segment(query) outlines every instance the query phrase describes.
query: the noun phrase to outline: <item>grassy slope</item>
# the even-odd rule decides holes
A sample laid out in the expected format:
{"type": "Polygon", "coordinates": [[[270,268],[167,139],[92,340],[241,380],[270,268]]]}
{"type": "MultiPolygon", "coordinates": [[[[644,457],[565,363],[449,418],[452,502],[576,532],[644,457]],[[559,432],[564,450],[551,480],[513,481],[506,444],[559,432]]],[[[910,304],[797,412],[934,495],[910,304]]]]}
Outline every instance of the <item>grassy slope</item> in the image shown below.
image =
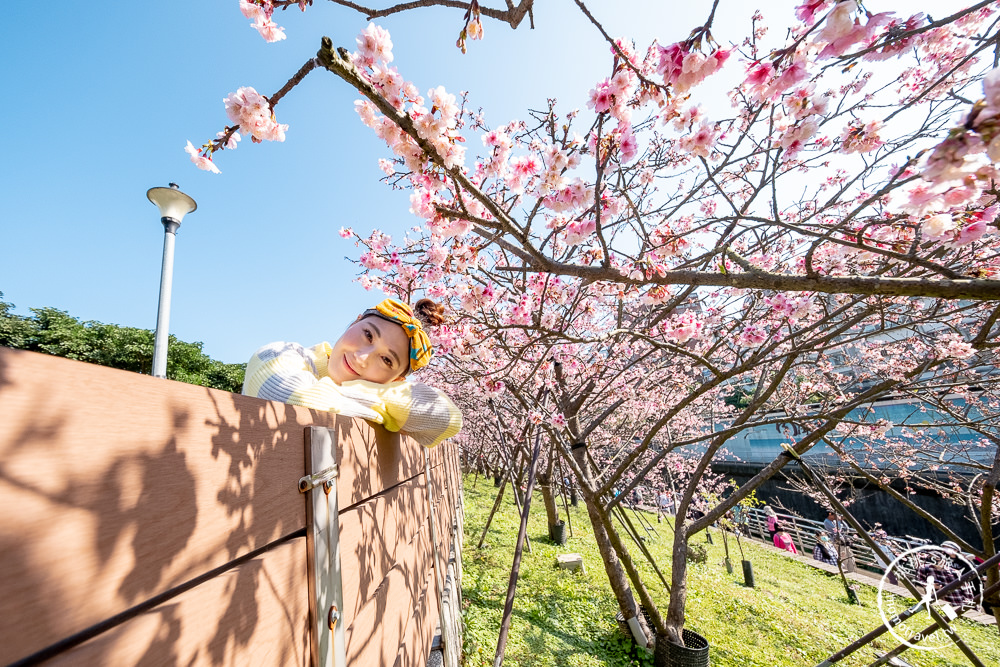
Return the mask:
{"type": "MultiPolygon", "coordinates": [[[[747,557],[753,562],[756,588],[743,587],[735,541],[729,540],[736,571],[730,576],[722,565],[724,554],[721,537],[713,530],[715,545],[709,545],[708,564],[690,566],[687,626],[710,639],[713,666],[797,667],[817,664],[831,653],[881,624],[872,587],[860,590],[863,606],[850,605],[837,579],[757,544],[743,542],[747,557]]],[[[624,640],[613,618],[617,611],[583,507],[570,509],[574,534],[564,548],[549,544],[541,498],[536,494],[528,527],[533,553],[524,555],[505,662],[518,667],[620,665],[651,665],[651,660],[624,640]],[[556,555],[569,552],[582,553],[588,570],[581,575],[555,569],[556,555]]],[[[466,527],[463,582],[466,666],[492,665],[519,521],[509,491],[481,549],[475,549],[496,493],[491,481],[467,477],[465,489],[466,527]]],[[[1000,640],[994,627],[989,628],[962,621],[957,631],[987,665],[1000,665],[1000,640]]],[[[969,665],[956,649],[934,652],[909,651],[902,656],[913,665],[969,665]]],[[[649,516],[660,537],[651,533],[648,545],[662,572],[669,578],[670,529],[649,516]]],[[[633,558],[642,561],[644,580],[664,612],[668,594],[633,542],[633,558]]],[[[870,646],[839,664],[845,667],[867,665],[876,655],[870,646]]],[[[883,651],[896,645],[888,638],[879,646],[883,651]]],[[[700,534],[693,542],[705,543],[700,534]]]]}

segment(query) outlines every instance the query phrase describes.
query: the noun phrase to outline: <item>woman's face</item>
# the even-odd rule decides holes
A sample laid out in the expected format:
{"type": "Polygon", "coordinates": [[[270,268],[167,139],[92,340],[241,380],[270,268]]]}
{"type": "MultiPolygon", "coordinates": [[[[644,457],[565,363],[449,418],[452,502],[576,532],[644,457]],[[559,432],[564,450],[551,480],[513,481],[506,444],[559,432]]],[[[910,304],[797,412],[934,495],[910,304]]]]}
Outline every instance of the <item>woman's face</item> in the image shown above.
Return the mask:
{"type": "Polygon", "coordinates": [[[333,346],[328,365],[328,374],[336,384],[354,380],[363,380],[383,384],[402,379],[409,365],[409,340],[401,326],[377,317],[370,316],[357,321],[349,327],[333,346]]]}

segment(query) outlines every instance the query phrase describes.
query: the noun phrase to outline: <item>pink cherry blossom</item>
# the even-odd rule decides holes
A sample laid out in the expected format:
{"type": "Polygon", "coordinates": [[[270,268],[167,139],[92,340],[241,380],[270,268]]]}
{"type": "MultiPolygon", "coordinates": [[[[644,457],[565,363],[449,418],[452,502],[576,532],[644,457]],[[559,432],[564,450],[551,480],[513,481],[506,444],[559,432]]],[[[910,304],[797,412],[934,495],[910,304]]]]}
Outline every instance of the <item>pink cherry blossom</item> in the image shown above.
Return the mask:
{"type": "Polygon", "coordinates": [[[277,123],[274,117],[267,99],[251,87],[241,87],[236,92],[231,94],[224,99],[227,116],[256,142],[264,140],[277,141],[284,141],[284,134],[288,126],[277,123]]]}
{"type": "MultiPolygon", "coordinates": [[[[259,4],[245,0],[239,0],[240,11],[247,19],[254,20],[262,16],[266,16],[268,15],[263,7],[259,4]]],[[[266,3],[270,8],[270,2],[266,3]]]]}
{"type": "Polygon", "coordinates": [[[990,231],[990,228],[986,221],[981,219],[970,222],[961,228],[957,236],[951,245],[958,246],[963,246],[978,240],[990,231]]]}
{"type": "Polygon", "coordinates": [[[692,154],[705,158],[709,158],[718,136],[718,129],[707,122],[702,122],[694,132],[681,138],[678,145],[684,150],[692,154]]]}
{"type": "Polygon", "coordinates": [[[565,231],[565,242],[569,245],[577,245],[585,242],[589,236],[595,232],[596,228],[596,220],[592,218],[588,218],[583,220],[574,220],[567,224],[565,231]]]}
{"type": "Polygon", "coordinates": [[[742,347],[748,347],[752,348],[761,346],[767,340],[768,336],[766,330],[756,325],[748,325],[739,335],[737,339],[737,344],[742,347]]]}
{"type": "Polygon", "coordinates": [[[467,30],[468,38],[472,40],[479,40],[483,39],[484,31],[480,16],[477,14],[469,23],[467,30]]]}
{"type": "Polygon", "coordinates": [[[921,231],[924,238],[931,240],[940,240],[948,236],[955,228],[955,222],[953,217],[948,214],[939,214],[930,217],[924,220],[921,225],[921,231]]]}
{"type": "Polygon", "coordinates": [[[226,137],[226,143],[224,144],[224,148],[230,150],[234,150],[238,147],[238,143],[241,139],[239,132],[234,131],[230,132],[228,138],[225,131],[219,131],[216,136],[219,139],[226,137]]]}
{"type": "Polygon", "coordinates": [[[212,172],[217,174],[221,172],[212,161],[210,157],[203,155],[188,141],[185,150],[190,156],[191,162],[200,169],[212,172]]]}
{"type": "Polygon", "coordinates": [[[853,0],[839,0],[828,15],[824,26],[817,36],[817,40],[825,42],[832,42],[852,34],[855,27],[853,16],[858,10],[857,3],[853,0]]]}
{"type": "Polygon", "coordinates": [[[678,42],[665,47],[659,47],[659,60],[657,71],[664,79],[667,82],[673,82],[679,77],[683,70],[684,57],[688,54],[688,48],[685,42],[678,42]]]}
{"type": "Polygon", "coordinates": [[[347,228],[341,227],[339,231],[339,235],[343,238],[350,238],[355,234],[351,228],[347,228]]]}
{"type": "Polygon", "coordinates": [[[841,151],[845,153],[859,153],[870,152],[880,147],[883,143],[878,134],[881,128],[881,121],[872,121],[866,124],[856,120],[846,127],[841,137],[841,151]]]}
{"type": "Polygon", "coordinates": [[[259,14],[252,26],[267,42],[272,43],[286,39],[284,29],[276,24],[271,18],[259,14]]]}
{"type": "Polygon", "coordinates": [[[393,45],[389,33],[383,27],[371,23],[360,33],[356,40],[361,58],[366,65],[385,64],[393,61],[392,49],[393,45]]]}
{"type": "Polygon", "coordinates": [[[818,14],[826,9],[832,0],[807,0],[796,8],[795,13],[796,17],[805,23],[810,24],[814,22],[818,14]]]}
{"type": "Polygon", "coordinates": [[[427,250],[427,261],[432,264],[440,266],[448,258],[448,250],[439,244],[434,244],[427,250]]]}
{"type": "Polygon", "coordinates": [[[619,158],[621,163],[627,163],[632,161],[638,153],[639,148],[638,143],[632,131],[630,125],[620,132],[619,137],[619,158]]]}
{"type": "Polygon", "coordinates": [[[595,113],[603,113],[609,111],[613,101],[613,96],[611,92],[608,80],[605,80],[597,85],[595,88],[590,91],[587,103],[588,108],[594,109],[595,113]]]}
{"type": "Polygon", "coordinates": [[[683,344],[701,335],[704,324],[694,313],[684,313],[679,316],[664,324],[664,334],[667,339],[678,344],[683,344]]]}
{"type": "Polygon", "coordinates": [[[949,359],[965,359],[974,355],[976,350],[958,334],[952,333],[940,337],[937,342],[936,351],[940,358],[949,359]]]}
{"type": "Polygon", "coordinates": [[[772,62],[755,62],[750,65],[745,83],[751,86],[760,86],[767,82],[773,73],[774,68],[772,62]]]}

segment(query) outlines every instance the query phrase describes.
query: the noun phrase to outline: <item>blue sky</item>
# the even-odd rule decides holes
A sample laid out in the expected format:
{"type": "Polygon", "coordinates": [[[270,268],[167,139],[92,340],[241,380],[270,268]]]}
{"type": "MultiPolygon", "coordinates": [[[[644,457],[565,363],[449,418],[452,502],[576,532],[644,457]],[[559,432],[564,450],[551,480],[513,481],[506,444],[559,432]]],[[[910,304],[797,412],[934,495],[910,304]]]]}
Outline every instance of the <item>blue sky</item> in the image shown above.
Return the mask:
{"type": "MultiPolygon", "coordinates": [[[[277,339],[310,343],[335,339],[357,313],[382,298],[354,284],[356,248],[336,235],[342,225],[364,233],[378,227],[398,237],[418,220],[408,212],[408,196],[379,183],[378,159],[389,152],[353,113],[357,93],[330,73],[315,71],[277,106],[277,120],[290,126],[284,144],[242,144],[238,150],[217,154],[220,176],[196,170],[183,151],[186,140],[200,146],[227,123],[221,99],[240,86],[252,86],[267,96],[275,91],[317,50],[322,34],[353,50],[355,36],[367,23],[362,15],[320,0],[304,14],[295,9],[275,14],[289,39],[267,45],[239,13],[237,0],[177,0],[155,3],[113,0],[79,9],[79,3],[14,3],[7,8],[9,31],[0,46],[7,135],[0,175],[0,290],[22,315],[32,307],[56,307],[83,319],[147,328],[155,326],[163,232],[155,207],[146,200],[146,189],[173,181],[198,201],[198,210],[185,219],[177,238],[170,332],[187,341],[202,341],[207,354],[226,362],[244,362],[258,346],[277,339]]],[[[491,127],[522,116],[554,96],[562,109],[585,108],[586,93],[611,68],[607,46],[571,0],[537,1],[534,30],[485,21],[486,37],[463,54],[453,46],[462,22],[462,11],[438,8],[405,13],[378,21],[392,33],[396,66],[423,91],[440,84],[452,92],[469,90],[472,107],[483,107],[491,127]]],[[[707,17],[708,3],[595,0],[587,4],[612,35],[630,35],[643,51],[655,35],[664,44],[680,40],[707,17]]],[[[741,2],[724,3],[713,34],[725,44],[743,37],[755,6],[741,2]]],[[[792,2],[760,2],[774,25],[790,22],[792,2]]],[[[470,152],[482,148],[472,137],[470,152]]]]}

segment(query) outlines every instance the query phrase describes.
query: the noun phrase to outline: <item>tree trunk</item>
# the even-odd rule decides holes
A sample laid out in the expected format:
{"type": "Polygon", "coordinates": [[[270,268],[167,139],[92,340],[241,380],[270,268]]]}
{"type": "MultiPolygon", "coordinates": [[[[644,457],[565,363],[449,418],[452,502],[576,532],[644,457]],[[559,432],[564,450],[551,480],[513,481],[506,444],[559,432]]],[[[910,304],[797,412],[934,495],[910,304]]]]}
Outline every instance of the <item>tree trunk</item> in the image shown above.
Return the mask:
{"type": "MultiPolygon", "coordinates": [[[[621,611],[626,620],[636,617],[648,640],[654,634],[639,611],[638,606],[621,563],[604,526],[600,510],[595,504],[597,500],[588,493],[583,497],[594,532],[595,540],[600,551],[607,576],[621,611]]],[[[593,479],[593,472],[588,459],[586,445],[576,445],[572,451],[573,456],[585,476],[583,482],[591,488],[596,488],[593,479]]]]}
{"type": "MultiPolygon", "coordinates": [[[[984,560],[995,555],[994,537],[992,528],[993,520],[993,504],[1000,478],[1000,448],[998,448],[990,471],[985,477],[981,494],[980,519],[980,531],[982,535],[984,560]]],[[[991,611],[995,618],[1000,619],[1000,594],[995,594],[983,600],[983,607],[991,611]]],[[[1000,566],[993,566],[986,571],[986,578],[983,589],[987,589],[1000,582],[1000,566]]],[[[1000,632],[1000,621],[997,625],[1000,632]]]]}
{"type": "Polygon", "coordinates": [[[548,531],[550,538],[554,535],[554,531],[559,522],[558,510],[555,497],[551,483],[550,476],[541,471],[538,475],[538,483],[542,497],[547,519],[548,531]]]}
{"type": "Polygon", "coordinates": [[[685,621],[685,611],[687,590],[686,585],[686,579],[688,544],[687,527],[679,511],[675,518],[674,537],[672,552],[671,575],[671,583],[666,622],[667,630],[667,636],[657,636],[657,643],[664,641],[670,641],[677,644],[683,645],[682,633],[685,621]]]}

